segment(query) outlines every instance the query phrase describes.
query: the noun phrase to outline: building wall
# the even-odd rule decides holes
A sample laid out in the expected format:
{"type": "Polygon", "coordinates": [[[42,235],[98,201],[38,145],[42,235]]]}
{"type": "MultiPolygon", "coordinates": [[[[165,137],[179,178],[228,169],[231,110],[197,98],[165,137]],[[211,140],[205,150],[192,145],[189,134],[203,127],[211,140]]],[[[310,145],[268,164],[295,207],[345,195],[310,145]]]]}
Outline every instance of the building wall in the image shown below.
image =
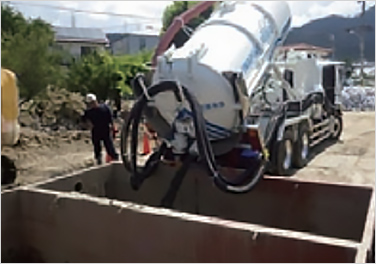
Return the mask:
{"type": "Polygon", "coordinates": [[[57,46],[64,51],[76,58],[82,57],[81,56],[82,54],[81,53],[82,47],[86,47],[95,49],[98,51],[103,51],[105,47],[104,46],[103,44],[85,43],[67,43],[63,42],[65,43],[57,43],[57,46]]]}
{"type": "Polygon", "coordinates": [[[322,59],[328,58],[330,55],[330,53],[323,51],[315,50],[317,51],[307,50],[289,51],[281,50],[277,50],[275,57],[278,60],[285,60],[288,56],[289,58],[294,57],[301,57],[306,58],[308,55],[309,54],[312,56],[322,59]]]}
{"type": "Polygon", "coordinates": [[[119,55],[126,54],[127,52],[127,48],[128,44],[127,43],[127,39],[125,38],[122,39],[113,43],[112,45],[112,49],[113,55],[119,55]]]}
{"type": "Polygon", "coordinates": [[[2,192],[2,201],[8,206],[1,206],[2,214],[1,239],[7,243],[2,243],[1,252],[2,262],[27,263],[31,262],[44,263],[63,262],[84,263],[181,263],[223,263],[259,263],[263,262],[270,263],[303,263],[307,262],[316,263],[326,262],[341,263],[354,262],[365,263],[365,258],[356,258],[357,252],[364,254],[366,247],[352,241],[341,241],[328,237],[322,237],[300,232],[265,227],[260,225],[228,221],[214,217],[203,216],[131,203],[88,196],[83,194],[70,192],[59,192],[25,187],[5,196],[2,192]]]}
{"type": "Polygon", "coordinates": [[[141,51],[142,50],[151,50],[157,47],[159,40],[159,36],[147,35],[128,35],[121,39],[122,40],[117,41],[112,44],[112,50],[114,55],[131,54],[135,54],[141,51]]]}

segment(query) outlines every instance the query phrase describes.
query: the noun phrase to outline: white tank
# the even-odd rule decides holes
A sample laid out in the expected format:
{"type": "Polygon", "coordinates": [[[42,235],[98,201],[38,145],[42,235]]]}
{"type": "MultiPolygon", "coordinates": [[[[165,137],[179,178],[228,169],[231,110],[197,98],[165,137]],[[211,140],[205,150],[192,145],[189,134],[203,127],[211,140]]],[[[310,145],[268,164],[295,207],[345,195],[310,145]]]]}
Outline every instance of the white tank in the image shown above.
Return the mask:
{"type": "MultiPolygon", "coordinates": [[[[229,135],[230,131],[239,124],[237,109],[243,107],[235,104],[233,89],[228,81],[222,74],[226,72],[242,73],[247,87],[248,96],[250,95],[271,59],[275,49],[285,38],[290,28],[291,17],[289,8],[286,2],[280,1],[234,1],[222,3],[213,13],[211,17],[195,31],[189,40],[179,49],[172,48],[159,57],[156,70],[153,79],[153,84],[165,80],[174,80],[189,89],[198,99],[203,108],[210,139],[224,138],[229,135]]],[[[177,104],[171,92],[156,96],[156,106],[167,121],[172,123],[176,114],[177,104]]]]}

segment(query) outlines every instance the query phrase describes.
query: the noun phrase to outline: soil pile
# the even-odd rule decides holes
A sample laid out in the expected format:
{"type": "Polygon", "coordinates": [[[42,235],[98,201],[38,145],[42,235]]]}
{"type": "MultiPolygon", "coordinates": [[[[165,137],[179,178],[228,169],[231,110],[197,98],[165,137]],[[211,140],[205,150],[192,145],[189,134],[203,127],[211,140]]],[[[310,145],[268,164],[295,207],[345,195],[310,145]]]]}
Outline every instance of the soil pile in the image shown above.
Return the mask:
{"type": "Polygon", "coordinates": [[[70,92],[64,89],[57,89],[49,87],[46,94],[23,104],[21,108],[19,121],[21,126],[28,127],[39,130],[58,130],[63,128],[69,130],[80,129],[80,120],[85,108],[84,98],[79,94],[70,92]]]}

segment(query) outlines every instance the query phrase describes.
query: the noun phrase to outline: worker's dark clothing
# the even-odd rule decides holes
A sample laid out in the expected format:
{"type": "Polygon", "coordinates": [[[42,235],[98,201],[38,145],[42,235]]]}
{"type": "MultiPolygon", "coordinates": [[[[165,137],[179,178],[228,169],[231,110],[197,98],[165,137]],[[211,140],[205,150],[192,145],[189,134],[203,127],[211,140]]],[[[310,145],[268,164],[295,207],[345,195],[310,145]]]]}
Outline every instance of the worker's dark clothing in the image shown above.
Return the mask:
{"type": "Polygon", "coordinates": [[[118,116],[121,111],[121,90],[117,88],[114,91],[114,101],[115,105],[114,116],[116,118],[118,118],[118,116]]]}
{"type": "Polygon", "coordinates": [[[101,153],[102,148],[101,145],[101,141],[103,141],[106,150],[113,160],[118,160],[118,155],[115,150],[111,135],[110,126],[112,122],[112,114],[110,109],[106,104],[102,104],[97,107],[86,110],[83,117],[84,121],[88,120],[93,124],[92,133],[92,142],[94,146],[94,151],[96,160],[100,165],[102,160],[101,153]]]}

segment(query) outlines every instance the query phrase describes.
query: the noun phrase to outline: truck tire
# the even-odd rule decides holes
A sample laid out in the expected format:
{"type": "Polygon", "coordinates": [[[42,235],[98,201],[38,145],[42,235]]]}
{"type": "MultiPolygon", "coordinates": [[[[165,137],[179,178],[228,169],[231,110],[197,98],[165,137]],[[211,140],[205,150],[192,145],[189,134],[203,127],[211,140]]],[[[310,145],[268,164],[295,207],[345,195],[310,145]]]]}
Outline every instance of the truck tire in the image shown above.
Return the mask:
{"type": "Polygon", "coordinates": [[[343,123],[342,116],[340,115],[335,115],[334,128],[331,134],[330,138],[334,140],[338,140],[340,137],[342,133],[343,127],[343,123]]]}
{"type": "Polygon", "coordinates": [[[13,184],[15,181],[17,174],[17,172],[15,164],[12,160],[7,157],[2,155],[1,158],[1,185],[6,184],[13,184]]]}
{"type": "Polygon", "coordinates": [[[309,157],[310,153],[310,142],[309,129],[307,123],[302,123],[299,128],[297,141],[295,142],[294,147],[293,154],[293,158],[292,162],[293,166],[297,168],[301,168],[305,166],[308,162],[309,157]]]}
{"type": "Polygon", "coordinates": [[[274,173],[278,175],[279,176],[288,176],[292,175],[293,171],[292,165],[293,157],[293,135],[291,131],[287,130],[285,132],[282,140],[276,144],[274,164],[274,173]]]}

